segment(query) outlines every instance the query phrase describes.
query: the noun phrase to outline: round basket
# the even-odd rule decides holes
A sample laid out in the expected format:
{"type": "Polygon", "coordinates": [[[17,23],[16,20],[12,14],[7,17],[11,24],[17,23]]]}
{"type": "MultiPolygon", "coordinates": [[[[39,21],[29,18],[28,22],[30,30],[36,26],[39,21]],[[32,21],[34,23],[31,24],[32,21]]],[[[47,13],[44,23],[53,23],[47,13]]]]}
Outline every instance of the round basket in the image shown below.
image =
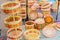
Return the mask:
{"type": "Polygon", "coordinates": [[[13,28],[16,27],[16,28],[22,25],[22,18],[19,16],[15,16],[15,21],[14,21],[12,16],[8,16],[10,17],[5,18],[4,22],[5,26],[9,28],[13,28]]]}
{"type": "Polygon", "coordinates": [[[12,14],[14,11],[15,14],[20,12],[20,3],[18,2],[13,1],[11,2],[10,0],[9,2],[3,3],[1,6],[2,12],[6,14],[12,14]],[[12,10],[13,10],[13,11],[12,12],[12,10]]]}

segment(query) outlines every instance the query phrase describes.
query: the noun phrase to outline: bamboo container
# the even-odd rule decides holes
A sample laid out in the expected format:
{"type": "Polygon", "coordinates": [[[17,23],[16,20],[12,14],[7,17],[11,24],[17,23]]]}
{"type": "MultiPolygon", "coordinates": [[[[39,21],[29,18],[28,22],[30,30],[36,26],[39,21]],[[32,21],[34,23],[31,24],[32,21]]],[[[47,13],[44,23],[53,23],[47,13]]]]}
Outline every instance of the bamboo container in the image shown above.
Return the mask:
{"type": "Polygon", "coordinates": [[[16,28],[22,25],[22,18],[19,16],[13,16],[15,17],[15,21],[13,21],[13,17],[11,16],[10,16],[6,18],[5,17],[4,22],[5,26],[9,28],[14,28],[16,25],[16,28]]]}
{"type": "Polygon", "coordinates": [[[14,12],[14,14],[21,12],[20,11],[20,3],[18,2],[13,1],[11,2],[10,0],[9,2],[3,3],[1,6],[2,12],[6,14],[12,14],[14,12]],[[13,9],[13,12],[12,11],[13,9]]]}
{"type": "Polygon", "coordinates": [[[25,28],[26,30],[30,29],[34,29],[34,22],[32,21],[27,21],[25,24],[25,28]]]}
{"type": "Polygon", "coordinates": [[[24,36],[25,40],[41,40],[39,39],[40,35],[40,32],[38,30],[34,29],[28,29],[30,30],[26,30],[24,33],[24,36]]]}
{"type": "Polygon", "coordinates": [[[8,30],[7,33],[7,40],[13,40],[18,39],[16,40],[21,40],[22,36],[22,30],[19,28],[17,28],[17,34],[16,36],[15,30],[16,29],[12,28],[8,30]]]}

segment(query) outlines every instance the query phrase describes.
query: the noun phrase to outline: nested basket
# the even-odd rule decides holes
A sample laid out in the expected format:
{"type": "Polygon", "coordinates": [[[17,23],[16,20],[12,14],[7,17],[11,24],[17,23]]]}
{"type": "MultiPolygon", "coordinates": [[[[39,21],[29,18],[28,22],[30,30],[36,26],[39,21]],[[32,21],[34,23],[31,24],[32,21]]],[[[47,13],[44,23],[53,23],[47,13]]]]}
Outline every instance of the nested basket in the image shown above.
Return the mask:
{"type": "Polygon", "coordinates": [[[26,31],[28,29],[34,29],[34,25],[35,25],[33,21],[28,21],[25,23],[25,27],[26,31]]]}
{"type": "Polygon", "coordinates": [[[12,28],[8,30],[7,33],[7,40],[17,40],[15,39],[20,40],[22,39],[22,29],[18,28],[17,29],[17,35],[15,30],[16,29],[12,28]]]}
{"type": "Polygon", "coordinates": [[[10,17],[5,18],[4,22],[5,26],[9,28],[13,28],[16,27],[16,28],[22,25],[22,18],[19,16],[14,16],[15,17],[15,21],[13,20],[13,16],[9,16],[10,17]]]}
{"type": "Polygon", "coordinates": [[[26,30],[24,33],[24,36],[25,40],[39,40],[40,34],[40,32],[38,30],[34,29],[28,29],[30,30],[26,30]]]}
{"type": "Polygon", "coordinates": [[[1,6],[2,12],[6,14],[12,14],[14,11],[14,15],[15,14],[20,12],[20,3],[18,2],[13,1],[11,2],[10,0],[9,2],[3,3],[1,6]],[[13,11],[12,12],[12,10],[13,10],[13,11]]]}

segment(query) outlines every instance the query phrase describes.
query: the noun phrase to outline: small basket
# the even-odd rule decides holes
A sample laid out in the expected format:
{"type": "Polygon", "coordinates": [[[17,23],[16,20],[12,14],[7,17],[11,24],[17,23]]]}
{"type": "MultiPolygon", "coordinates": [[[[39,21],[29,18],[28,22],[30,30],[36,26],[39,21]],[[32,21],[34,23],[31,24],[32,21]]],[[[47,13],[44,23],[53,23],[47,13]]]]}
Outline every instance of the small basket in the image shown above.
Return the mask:
{"type": "Polygon", "coordinates": [[[60,21],[55,23],[56,24],[55,29],[58,29],[56,30],[60,31],[60,21]]]}
{"type": "Polygon", "coordinates": [[[36,25],[35,26],[36,29],[41,30],[44,28],[45,24],[45,22],[43,18],[39,18],[35,20],[36,25]]]}
{"type": "Polygon", "coordinates": [[[15,31],[15,30],[16,29],[12,28],[8,30],[7,33],[7,40],[15,40],[16,39],[21,40],[22,36],[22,30],[19,28],[17,28],[17,32],[18,34],[19,35],[15,36],[15,33],[10,34],[12,35],[8,34],[15,31]],[[19,31],[21,32],[18,32],[19,31]],[[14,35],[14,36],[13,37],[13,35],[14,35]]]}
{"type": "Polygon", "coordinates": [[[26,19],[27,14],[26,13],[26,5],[23,3],[21,6],[21,13],[18,14],[23,18],[21,19],[26,19]]]}
{"type": "Polygon", "coordinates": [[[4,22],[5,26],[9,28],[13,28],[16,27],[16,28],[22,25],[22,18],[19,16],[15,16],[15,21],[13,21],[13,17],[12,16],[8,16],[10,17],[5,18],[4,22]]]}
{"type": "Polygon", "coordinates": [[[34,29],[28,29],[30,30],[26,30],[24,33],[24,36],[25,40],[39,40],[40,34],[40,32],[38,30],[34,29]]]}
{"type": "Polygon", "coordinates": [[[32,21],[27,21],[25,24],[25,28],[26,30],[29,29],[34,29],[34,22],[32,21]]]}
{"type": "Polygon", "coordinates": [[[1,6],[2,12],[6,14],[12,14],[14,11],[15,14],[20,12],[20,4],[21,3],[17,2],[12,1],[12,3],[10,0],[9,2],[3,3],[1,6]],[[12,10],[13,10],[13,11],[12,12],[12,10]]]}
{"type": "Polygon", "coordinates": [[[54,22],[54,20],[52,16],[50,15],[44,17],[45,23],[46,25],[54,22]]]}

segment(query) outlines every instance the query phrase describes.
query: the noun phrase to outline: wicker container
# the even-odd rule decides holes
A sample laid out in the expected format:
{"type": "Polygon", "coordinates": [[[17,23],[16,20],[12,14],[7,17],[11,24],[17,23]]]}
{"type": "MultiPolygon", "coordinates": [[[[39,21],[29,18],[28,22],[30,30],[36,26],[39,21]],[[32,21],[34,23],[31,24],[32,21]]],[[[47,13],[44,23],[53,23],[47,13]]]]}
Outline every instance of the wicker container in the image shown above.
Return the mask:
{"type": "Polygon", "coordinates": [[[56,24],[55,28],[59,31],[60,31],[60,21],[55,23],[56,24]]]}
{"type": "Polygon", "coordinates": [[[3,3],[1,6],[2,12],[6,14],[12,14],[14,11],[15,14],[20,12],[20,3],[18,2],[13,1],[11,2],[10,0],[9,2],[3,3]],[[12,10],[13,10],[13,11],[12,12],[12,10]]]}
{"type": "Polygon", "coordinates": [[[10,17],[5,18],[4,23],[6,27],[11,28],[18,27],[22,25],[22,18],[19,16],[15,16],[15,21],[13,21],[13,17],[12,16],[8,16],[10,17]]]}
{"type": "Polygon", "coordinates": [[[37,19],[38,15],[38,13],[36,11],[32,10],[31,10],[28,15],[29,20],[33,20],[37,19]]]}
{"type": "Polygon", "coordinates": [[[17,28],[17,35],[14,28],[12,28],[8,30],[7,33],[7,40],[17,40],[15,39],[20,40],[22,39],[22,30],[19,28],[17,28]]]}
{"type": "Polygon", "coordinates": [[[34,22],[32,21],[27,21],[25,24],[25,28],[26,30],[29,29],[34,29],[34,22]]]}
{"type": "Polygon", "coordinates": [[[44,14],[45,17],[46,14],[50,14],[50,8],[48,9],[41,9],[43,14],[44,14]]]}
{"type": "Polygon", "coordinates": [[[31,9],[33,10],[36,10],[40,8],[39,4],[38,3],[34,3],[32,7],[31,5],[31,9]]]}
{"type": "Polygon", "coordinates": [[[28,3],[28,7],[30,7],[36,2],[33,0],[29,0],[28,3]]]}
{"type": "Polygon", "coordinates": [[[41,9],[44,15],[46,14],[50,14],[51,4],[48,2],[44,1],[42,4],[44,5],[41,5],[41,9]]]}
{"type": "Polygon", "coordinates": [[[36,29],[41,30],[44,28],[45,24],[45,22],[43,18],[39,18],[35,20],[36,25],[35,26],[36,29]]]}
{"type": "Polygon", "coordinates": [[[52,38],[55,37],[56,33],[56,30],[54,29],[55,25],[54,23],[52,24],[47,25],[43,28],[42,32],[44,36],[48,38],[52,38]]]}
{"type": "Polygon", "coordinates": [[[24,33],[24,36],[25,40],[41,40],[39,39],[40,35],[40,32],[38,30],[34,29],[28,29],[30,30],[26,30],[24,33]]]}
{"type": "Polygon", "coordinates": [[[14,0],[21,3],[26,3],[26,0],[14,0]]]}
{"type": "Polygon", "coordinates": [[[54,20],[52,16],[50,15],[44,17],[45,23],[47,25],[54,22],[54,20]]]}
{"type": "Polygon", "coordinates": [[[25,3],[22,3],[21,6],[21,13],[18,14],[23,18],[21,19],[26,19],[27,14],[26,13],[26,7],[25,3]]]}

